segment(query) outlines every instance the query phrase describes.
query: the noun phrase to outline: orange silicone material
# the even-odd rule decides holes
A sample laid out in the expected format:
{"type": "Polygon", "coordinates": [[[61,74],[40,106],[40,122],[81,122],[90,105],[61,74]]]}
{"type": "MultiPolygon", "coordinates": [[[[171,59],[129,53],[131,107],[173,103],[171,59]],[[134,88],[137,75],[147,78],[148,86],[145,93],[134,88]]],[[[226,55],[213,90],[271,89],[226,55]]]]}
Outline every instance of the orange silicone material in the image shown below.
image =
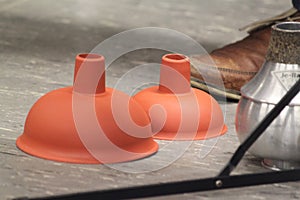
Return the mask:
{"type": "MultiPolygon", "coordinates": [[[[85,84],[81,84],[74,81],[74,86],[58,89],[50,92],[40,98],[33,106],[28,114],[25,124],[23,134],[18,138],[16,143],[19,148],[27,153],[38,157],[56,161],[75,163],[84,163],[88,164],[105,163],[114,163],[128,161],[142,158],[157,152],[158,146],[151,136],[151,130],[150,121],[146,113],[141,106],[125,93],[109,88],[105,87],[105,72],[104,57],[96,54],[79,54],[76,58],[74,80],[76,80],[80,67],[91,68],[86,72],[95,74],[102,75],[95,90],[90,80],[86,79],[85,84]],[[134,137],[121,129],[115,119],[115,115],[112,110],[113,105],[112,101],[113,95],[121,99],[121,104],[117,99],[118,106],[127,107],[123,103],[128,103],[131,120],[139,126],[144,127],[141,137],[134,137]],[[84,112],[86,108],[84,102],[94,101],[95,115],[97,120],[109,142],[105,140],[100,140],[96,133],[84,135],[80,134],[76,126],[83,125],[88,132],[91,127],[90,123],[92,116],[85,117],[84,112]],[[80,124],[76,124],[74,118],[74,98],[74,94],[78,95],[83,104],[78,108],[83,110],[80,124]],[[97,154],[110,159],[103,160],[98,159],[97,154]],[[82,139],[87,140],[89,145],[85,146],[82,139]],[[115,147],[111,149],[111,144],[115,147]]],[[[121,114],[120,119],[128,116],[121,114]]],[[[85,74],[90,78],[93,74],[85,74]]]]}
{"type": "Polygon", "coordinates": [[[162,61],[160,73],[160,82],[159,86],[155,86],[142,90],[133,97],[143,106],[151,119],[153,133],[155,139],[170,140],[201,140],[219,136],[225,133],[227,130],[224,120],[223,114],[219,104],[212,96],[202,91],[190,87],[190,65],[189,58],[183,55],[177,54],[168,54],[162,57],[162,61]]]}

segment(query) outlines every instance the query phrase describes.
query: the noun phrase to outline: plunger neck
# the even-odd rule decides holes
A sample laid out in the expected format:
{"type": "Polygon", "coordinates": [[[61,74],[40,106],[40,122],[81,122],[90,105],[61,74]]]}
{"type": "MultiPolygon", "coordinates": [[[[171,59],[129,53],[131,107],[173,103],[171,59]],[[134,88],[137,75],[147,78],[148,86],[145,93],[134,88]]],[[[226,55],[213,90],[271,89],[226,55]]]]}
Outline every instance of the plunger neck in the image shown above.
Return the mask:
{"type": "Polygon", "coordinates": [[[190,82],[190,63],[189,58],[183,55],[179,54],[166,54],[166,55],[162,57],[162,59],[160,71],[160,78],[159,91],[167,93],[173,93],[178,94],[183,93],[187,93],[191,91],[190,82]]]}
{"type": "Polygon", "coordinates": [[[105,84],[105,60],[103,56],[95,54],[89,54],[83,53],[85,54],[79,54],[76,56],[74,73],[73,86],[73,90],[79,93],[88,94],[97,94],[104,93],[106,85],[105,84]]]}

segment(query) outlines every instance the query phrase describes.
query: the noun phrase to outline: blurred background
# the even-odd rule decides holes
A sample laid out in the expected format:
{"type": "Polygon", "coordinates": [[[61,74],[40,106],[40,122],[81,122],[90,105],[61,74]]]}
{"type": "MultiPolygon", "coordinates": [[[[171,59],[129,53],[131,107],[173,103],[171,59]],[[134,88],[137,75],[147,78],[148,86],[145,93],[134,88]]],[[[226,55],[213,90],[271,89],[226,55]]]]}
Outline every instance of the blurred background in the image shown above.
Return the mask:
{"type": "Polygon", "coordinates": [[[58,1],[44,0],[0,0],[0,45],[1,55],[6,54],[19,54],[56,61],[66,61],[73,58],[76,53],[90,50],[101,41],[119,32],[130,29],[140,27],[161,27],[173,29],[188,35],[199,42],[209,51],[215,48],[243,37],[245,33],[239,32],[238,28],[259,19],[263,19],[274,15],[286,10],[291,7],[291,1],[269,0],[212,0],[208,1],[204,0],[194,0],[184,1],[174,0],[166,1],[136,0],[124,0],[112,1],[104,0],[100,1],[94,0],[87,1],[79,0],[62,0],[58,1]]]}

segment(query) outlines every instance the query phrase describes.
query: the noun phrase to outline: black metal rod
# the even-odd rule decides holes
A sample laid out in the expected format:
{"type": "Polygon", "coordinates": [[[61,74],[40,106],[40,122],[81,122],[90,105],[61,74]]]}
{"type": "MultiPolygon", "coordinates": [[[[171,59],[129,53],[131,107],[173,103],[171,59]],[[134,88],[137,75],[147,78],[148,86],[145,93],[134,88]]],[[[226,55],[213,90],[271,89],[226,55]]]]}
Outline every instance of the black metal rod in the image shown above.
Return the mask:
{"type": "Polygon", "coordinates": [[[251,146],[268,127],[273,121],[281,112],[291,101],[298,93],[300,89],[300,78],[293,86],[283,97],[275,106],[265,117],[252,132],[249,136],[238,148],[228,163],[220,173],[219,176],[228,176],[235,168],[243,157],[246,152],[251,146]]]}
{"type": "Polygon", "coordinates": [[[300,169],[295,170],[291,170],[263,173],[230,176],[191,180],[186,181],[157,184],[124,188],[107,190],[78,193],[57,196],[36,198],[19,198],[14,200],[88,200],[93,200],[120,199],[132,199],[150,197],[178,194],[196,192],[215,190],[241,187],[257,185],[285,182],[294,181],[300,180],[300,169]]]}

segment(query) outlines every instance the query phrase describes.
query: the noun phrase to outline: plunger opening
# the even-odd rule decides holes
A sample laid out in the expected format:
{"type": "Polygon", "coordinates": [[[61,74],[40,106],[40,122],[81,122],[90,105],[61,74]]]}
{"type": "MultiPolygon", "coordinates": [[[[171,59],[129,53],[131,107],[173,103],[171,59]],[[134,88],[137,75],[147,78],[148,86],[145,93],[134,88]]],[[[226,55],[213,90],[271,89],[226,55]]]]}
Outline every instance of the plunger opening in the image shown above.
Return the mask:
{"type": "Polygon", "coordinates": [[[179,54],[166,54],[162,59],[171,61],[172,62],[183,62],[188,61],[188,58],[186,56],[179,54]]]}
{"type": "Polygon", "coordinates": [[[273,26],[273,29],[278,31],[287,32],[300,32],[300,23],[298,22],[282,22],[284,23],[277,24],[273,26]]]}
{"type": "Polygon", "coordinates": [[[167,54],[162,57],[162,59],[160,73],[160,80],[159,89],[161,92],[174,93],[186,93],[190,92],[190,62],[188,57],[184,55],[180,54],[167,54]]]}
{"type": "Polygon", "coordinates": [[[95,60],[99,59],[100,60],[104,59],[104,57],[102,55],[94,54],[82,53],[84,54],[79,54],[78,57],[84,60],[88,59],[95,60]]]}
{"type": "Polygon", "coordinates": [[[97,94],[105,92],[105,60],[104,56],[96,54],[95,54],[81,53],[83,54],[78,54],[76,57],[75,63],[74,78],[74,91],[81,93],[93,94],[97,94]],[[78,76],[79,74],[80,72],[80,76],[78,76]]]}

